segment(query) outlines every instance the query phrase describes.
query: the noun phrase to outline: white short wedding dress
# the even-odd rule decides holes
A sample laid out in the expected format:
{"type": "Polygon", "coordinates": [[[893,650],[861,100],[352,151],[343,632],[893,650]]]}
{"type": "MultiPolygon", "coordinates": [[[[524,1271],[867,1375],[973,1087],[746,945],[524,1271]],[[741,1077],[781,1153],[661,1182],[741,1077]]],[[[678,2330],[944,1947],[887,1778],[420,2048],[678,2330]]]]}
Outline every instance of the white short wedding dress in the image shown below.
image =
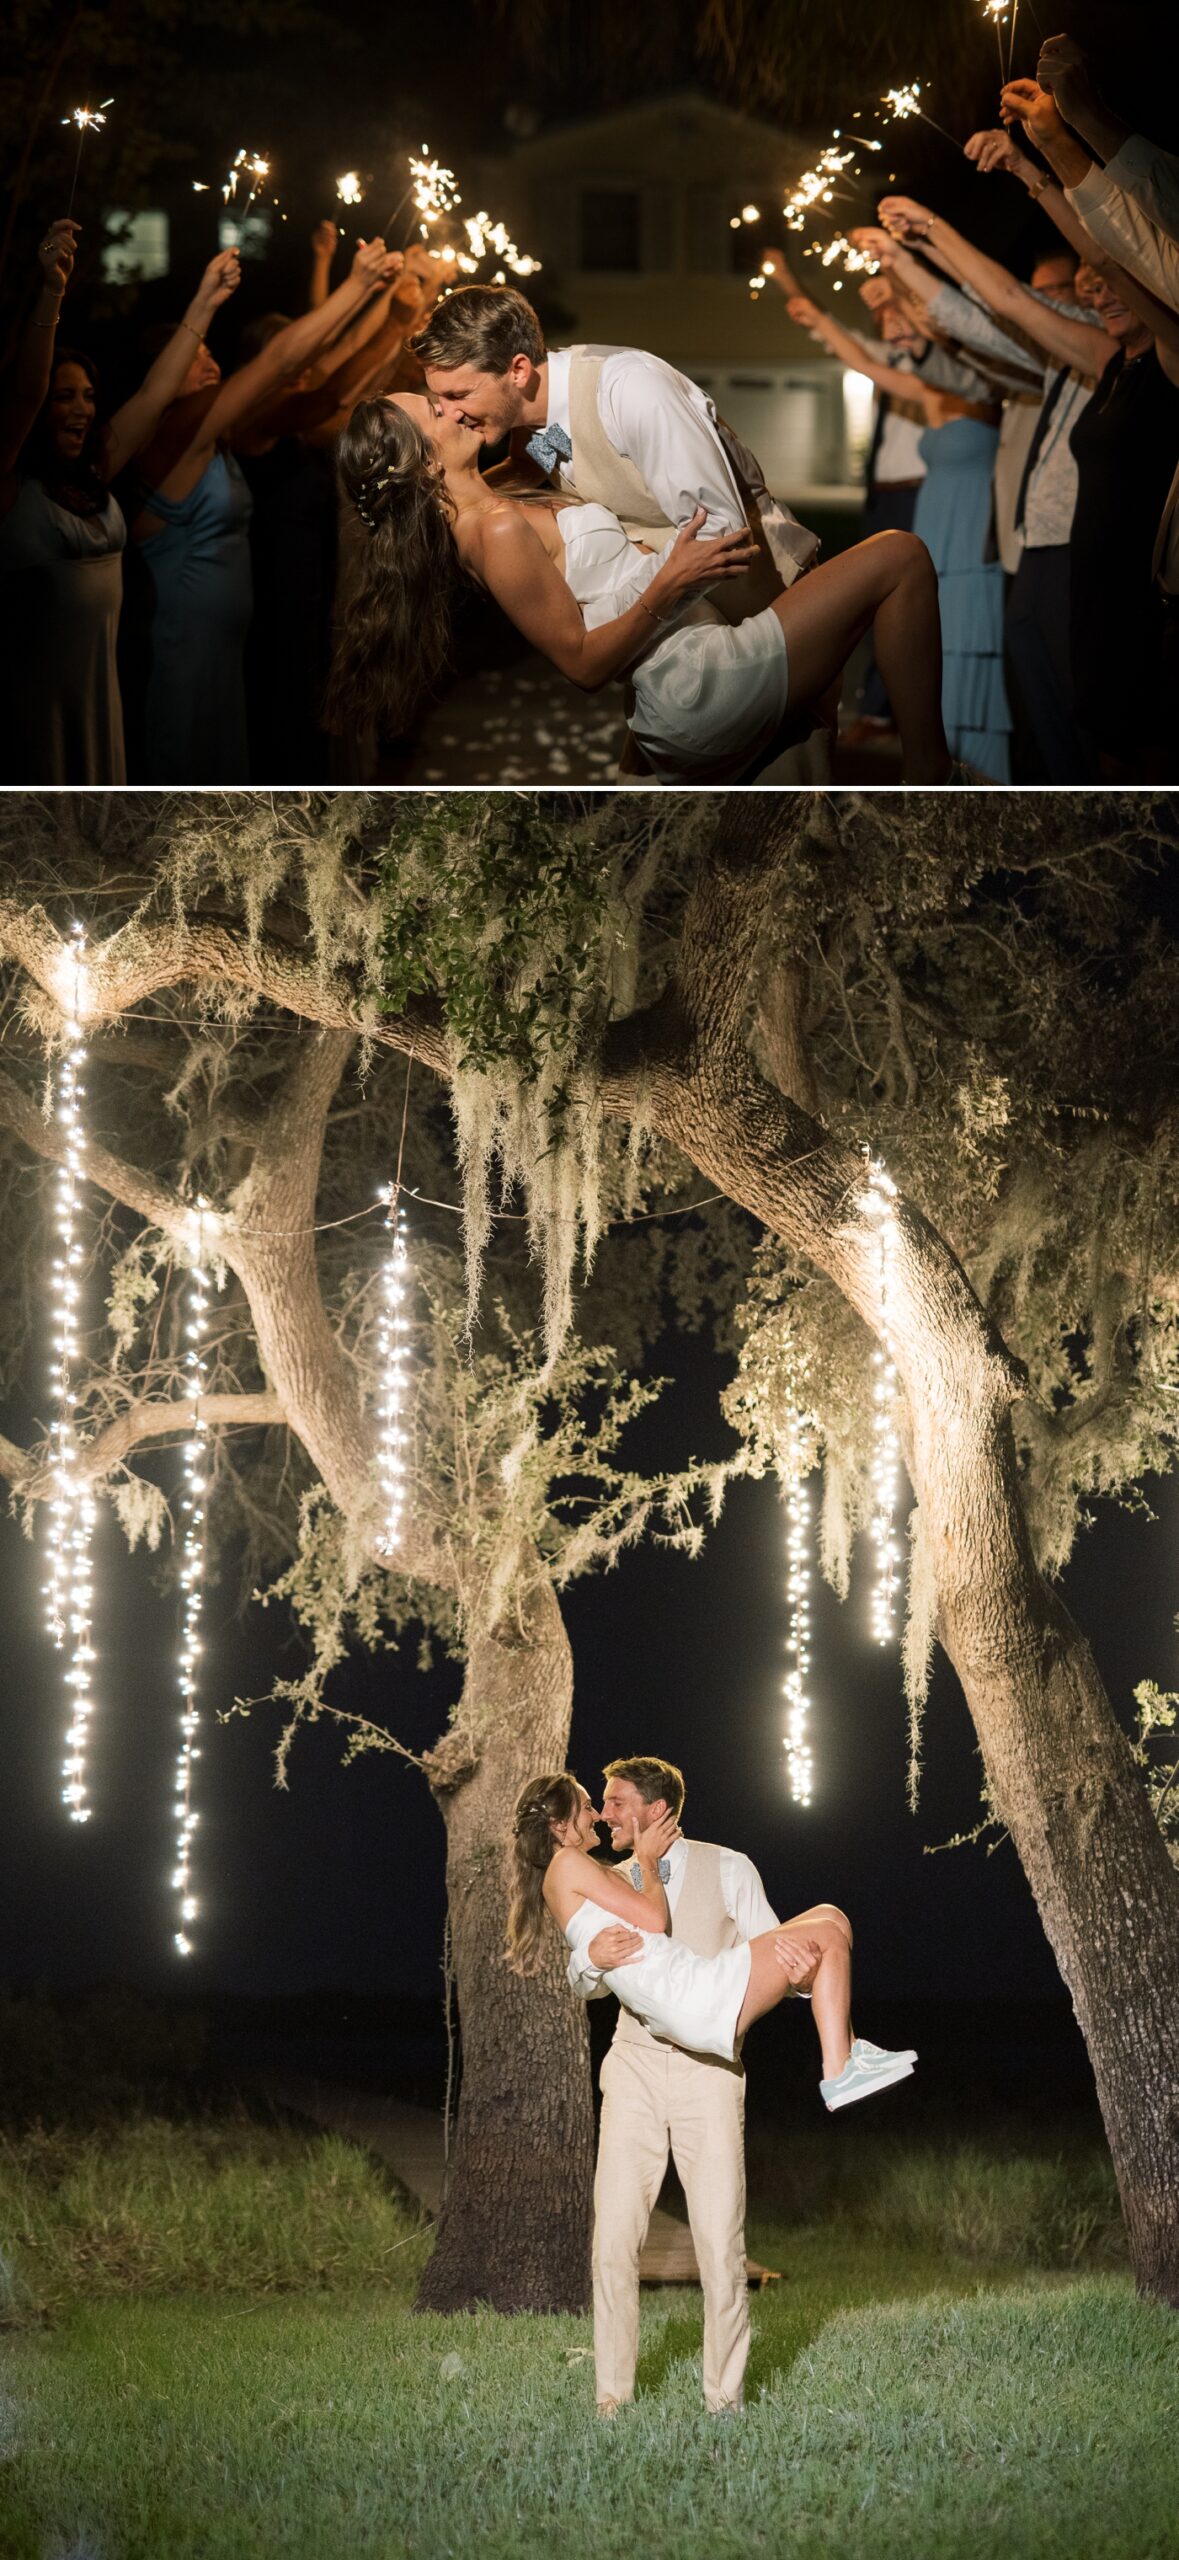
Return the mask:
{"type": "MultiPolygon", "coordinates": [[[[648,762],[663,779],[720,780],[746,766],[777,734],[786,710],[788,690],[787,650],[781,622],[770,606],[733,627],[704,596],[683,607],[665,637],[629,671],[634,700],[628,723],[648,762]]],[[[565,576],[591,630],[626,611],[650,584],[676,536],[670,536],[660,551],[648,554],[629,539],[615,514],[594,501],[558,510],[556,518],[565,548],[565,576]]]]}
{"type": "MultiPolygon", "coordinates": [[[[709,1957],[700,1956],[684,1944],[658,1932],[644,1932],[644,1949],[640,1959],[603,1973],[604,1983],[653,2035],[691,2051],[731,2061],[735,2058],[737,2023],[749,1980],[752,1959],[747,1941],[709,1957]]],[[[584,1951],[600,1930],[619,1926],[616,1915],[587,1900],[572,1915],[563,1932],[572,1951],[584,1951]]]]}

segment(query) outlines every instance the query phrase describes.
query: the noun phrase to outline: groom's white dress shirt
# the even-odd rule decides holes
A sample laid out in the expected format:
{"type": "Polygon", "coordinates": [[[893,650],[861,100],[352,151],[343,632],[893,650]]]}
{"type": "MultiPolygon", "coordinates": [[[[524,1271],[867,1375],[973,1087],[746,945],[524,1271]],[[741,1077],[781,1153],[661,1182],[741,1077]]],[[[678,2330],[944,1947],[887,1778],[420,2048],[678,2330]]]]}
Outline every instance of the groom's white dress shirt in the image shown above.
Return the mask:
{"type": "MultiPolygon", "coordinates": [[[[720,1887],[723,1903],[741,1938],[747,1940],[779,1926],[778,1918],[767,1900],[758,1871],[744,1854],[724,1846],[720,1848],[720,1887]]],[[[567,1968],[567,1979],[575,1994],[586,2000],[609,1995],[604,1979],[583,1950],[574,1953],[567,1968]]],[[[674,1842],[668,1856],[668,1873],[665,1888],[674,1933],[675,1912],[684,1877],[689,1841],[682,1837],[674,1842]]],[[[630,1861],[624,1861],[616,1872],[625,1872],[630,1861]]]]}
{"type": "MultiPolygon", "coordinates": [[[[701,504],[708,512],[701,539],[711,538],[746,523],[746,511],[721,443],[714,404],[696,385],[663,360],[642,350],[594,345],[583,349],[587,357],[603,359],[597,395],[598,415],[610,445],[635,465],[670,524],[681,527],[701,504]],[[659,378],[659,397],[653,397],[653,375],[659,378]]],[[[547,425],[561,427],[572,442],[570,400],[571,349],[549,352],[547,425]]],[[[561,462],[556,474],[560,488],[578,494],[571,463],[561,462]]]]}

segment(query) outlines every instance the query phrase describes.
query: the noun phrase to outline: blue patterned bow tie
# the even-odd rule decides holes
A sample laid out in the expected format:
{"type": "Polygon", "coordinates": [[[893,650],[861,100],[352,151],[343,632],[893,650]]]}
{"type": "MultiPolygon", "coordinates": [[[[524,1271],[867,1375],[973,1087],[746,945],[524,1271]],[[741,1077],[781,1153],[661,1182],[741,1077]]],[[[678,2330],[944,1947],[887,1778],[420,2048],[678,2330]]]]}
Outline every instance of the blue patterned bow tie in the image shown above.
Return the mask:
{"type": "MultiPolygon", "coordinates": [[[[637,1859],[630,1868],[630,1880],[637,1891],[642,1889],[642,1868],[637,1859]]],[[[658,1863],[658,1876],[661,1883],[666,1884],[670,1875],[670,1862],[668,1858],[661,1858],[658,1863]]]]}
{"type": "Polygon", "coordinates": [[[526,452],[547,476],[555,470],[558,462],[571,462],[573,449],[569,434],[558,424],[551,424],[536,431],[527,441],[526,452]]]}

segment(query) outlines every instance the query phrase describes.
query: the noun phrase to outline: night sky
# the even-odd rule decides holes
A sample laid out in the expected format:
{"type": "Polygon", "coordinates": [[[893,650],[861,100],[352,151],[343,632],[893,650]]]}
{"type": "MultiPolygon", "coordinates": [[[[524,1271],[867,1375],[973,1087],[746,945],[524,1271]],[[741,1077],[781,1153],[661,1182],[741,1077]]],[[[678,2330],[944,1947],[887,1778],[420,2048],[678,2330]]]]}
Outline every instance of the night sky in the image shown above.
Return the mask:
{"type": "MultiPolygon", "coordinates": [[[[214,1711],[264,1687],[284,1634],[276,1611],[227,1624],[225,1595],[209,1593],[205,1755],[199,1766],[200,1953],[186,1964],[171,1952],[169,1806],[177,1694],[174,1684],[176,1601],[155,1592],[152,1559],[128,1556],[108,1518],[99,1542],[99,1681],[89,1825],[73,1827],[56,1801],[64,1711],[58,1664],[40,1628],[40,1558],[11,1521],[2,1528],[6,1631],[4,1791],[0,1807],[0,1979],[67,1990],[115,1976],[156,1992],[292,1994],[324,1987],[425,1996],[437,1991],[443,1917],[443,1829],[420,1773],[386,1754],[342,1770],[340,1732],[322,1725],[299,1740],[287,1795],[272,1784],[273,1708],[218,1726],[214,1711]]],[[[843,1903],[857,1924],[858,1981],[866,1998],[1065,1997],[1013,1848],[923,1852],[978,1819],[977,1747],[955,1676],[940,1656],[926,1722],[926,1778],[918,1817],[907,1812],[905,1713],[897,1654],[878,1652],[867,1636],[869,1557],[861,1548],[846,1607],[817,1584],[812,1692],[817,1785],[810,1809],[793,1806],[784,1780],[779,1697],[784,1629],[781,1513],[773,1486],[738,1483],[698,1562],[647,1547],[565,1597],[576,1671],[571,1760],[592,1790],[605,1758],[639,1749],[665,1753],[686,1769],[688,1832],[735,1844],[753,1856],[782,1917],[820,1897],[843,1903]]],[[[1108,1511],[1078,1545],[1065,1588],[1127,1722],[1136,1680],[1175,1681],[1174,1571],[1179,1496],[1168,1482],[1153,1486],[1159,1520],[1108,1511]]],[[[422,1677],[410,1643],[400,1655],[337,1673],[336,1700],[377,1716],[416,1749],[436,1739],[458,1685],[457,1668],[422,1677]]],[[[652,1366],[680,1381],[647,1423],[666,1462],[730,1445],[715,1404],[726,1366],[695,1340],[661,1344],[652,1366]]]]}

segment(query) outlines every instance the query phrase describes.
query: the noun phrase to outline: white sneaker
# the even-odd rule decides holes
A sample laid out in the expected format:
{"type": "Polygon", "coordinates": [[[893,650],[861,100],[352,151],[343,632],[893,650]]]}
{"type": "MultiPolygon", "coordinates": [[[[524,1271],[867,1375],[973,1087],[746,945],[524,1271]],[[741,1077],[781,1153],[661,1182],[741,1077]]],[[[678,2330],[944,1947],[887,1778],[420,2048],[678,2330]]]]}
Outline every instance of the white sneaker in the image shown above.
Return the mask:
{"type": "Polygon", "coordinates": [[[820,2093],[829,2112],[843,2107],[911,2075],[917,2057],[915,2050],[893,2051],[883,2049],[864,2039],[856,2039],[847,2062],[837,2078],[820,2080],[820,2093]]]}

